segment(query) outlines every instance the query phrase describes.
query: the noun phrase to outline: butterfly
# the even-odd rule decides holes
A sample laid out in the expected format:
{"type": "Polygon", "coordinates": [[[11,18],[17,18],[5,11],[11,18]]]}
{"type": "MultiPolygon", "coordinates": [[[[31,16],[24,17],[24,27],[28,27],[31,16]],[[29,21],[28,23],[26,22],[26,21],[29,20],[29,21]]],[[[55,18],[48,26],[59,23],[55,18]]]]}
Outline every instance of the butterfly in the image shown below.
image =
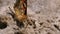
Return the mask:
{"type": "Polygon", "coordinates": [[[15,2],[13,9],[14,8],[15,13],[12,11],[10,7],[8,8],[10,9],[12,13],[8,13],[11,14],[14,19],[19,21],[22,22],[26,20],[27,18],[27,0],[16,0],[16,4],[15,2]]]}

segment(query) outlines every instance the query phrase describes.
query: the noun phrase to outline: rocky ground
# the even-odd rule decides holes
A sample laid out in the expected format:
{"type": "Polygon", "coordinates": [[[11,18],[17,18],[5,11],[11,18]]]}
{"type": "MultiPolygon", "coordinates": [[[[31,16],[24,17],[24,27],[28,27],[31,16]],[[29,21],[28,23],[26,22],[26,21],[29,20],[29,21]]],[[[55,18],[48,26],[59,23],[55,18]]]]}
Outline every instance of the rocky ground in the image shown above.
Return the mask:
{"type": "Polygon", "coordinates": [[[10,15],[6,13],[11,12],[9,9],[10,6],[13,11],[14,2],[15,4],[16,0],[0,0],[0,34],[60,34],[60,0],[27,0],[27,14],[28,18],[27,22],[23,22],[26,23],[28,23],[28,25],[26,24],[21,24],[23,25],[19,24],[21,25],[17,24],[20,23],[15,21],[14,20],[11,15],[10,15]],[[27,27],[26,28],[23,26],[27,25],[27,27]]]}

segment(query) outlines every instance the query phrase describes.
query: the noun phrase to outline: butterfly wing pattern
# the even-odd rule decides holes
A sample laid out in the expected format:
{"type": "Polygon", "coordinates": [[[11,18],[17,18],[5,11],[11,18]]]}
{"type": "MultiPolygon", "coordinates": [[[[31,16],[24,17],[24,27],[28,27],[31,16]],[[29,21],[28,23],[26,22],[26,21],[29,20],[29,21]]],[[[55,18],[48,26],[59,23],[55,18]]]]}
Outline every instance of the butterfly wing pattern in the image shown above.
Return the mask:
{"type": "Polygon", "coordinates": [[[27,0],[16,0],[16,4],[15,2],[13,9],[14,7],[15,13],[15,17],[20,21],[24,21],[27,17],[27,0]]]}
{"type": "Polygon", "coordinates": [[[15,12],[14,13],[10,7],[9,8],[11,12],[12,13],[7,13],[11,15],[14,20],[15,21],[16,21],[18,26],[20,27],[21,26],[24,24],[26,24],[23,22],[27,21],[27,0],[16,0],[16,2],[13,7],[13,8],[15,12]],[[21,25],[21,24],[22,24],[22,25],[21,25]]]}

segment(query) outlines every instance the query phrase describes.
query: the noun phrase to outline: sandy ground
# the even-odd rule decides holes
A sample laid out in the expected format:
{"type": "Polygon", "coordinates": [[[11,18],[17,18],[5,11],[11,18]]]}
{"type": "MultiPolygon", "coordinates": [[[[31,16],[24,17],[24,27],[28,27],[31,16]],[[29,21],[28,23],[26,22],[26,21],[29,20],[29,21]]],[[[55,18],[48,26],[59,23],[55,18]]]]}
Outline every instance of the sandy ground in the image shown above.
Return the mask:
{"type": "MultiPolygon", "coordinates": [[[[30,21],[30,24],[27,25],[27,28],[24,28],[23,25],[22,28],[21,27],[17,26],[16,21],[14,21],[11,15],[7,14],[7,12],[11,12],[8,7],[11,7],[11,9],[13,10],[13,6],[14,6],[15,0],[0,0],[0,17],[1,19],[0,20],[2,20],[3,23],[5,23],[5,25],[2,26],[4,26],[7,25],[7,27],[2,28],[0,27],[0,34],[60,34],[60,0],[27,0],[27,16],[28,16],[29,20],[32,20],[30,21]],[[7,21],[5,17],[7,17],[7,21]],[[22,29],[23,31],[21,31],[22,29]],[[7,22],[5,23],[5,22],[7,22]],[[7,23],[7,24],[6,23],[7,23]]],[[[29,23],[29,21],[26,22],[29,23]]],[[[1,23],[1,22],[0,22],[1,23]]],[[[24,22],[25,23],[25,22],[24,22]]],[[[26,24],[25,24],[26,25],[26,24]]],[[[1,25],[0,26],[1,26],[1,25]]]]}

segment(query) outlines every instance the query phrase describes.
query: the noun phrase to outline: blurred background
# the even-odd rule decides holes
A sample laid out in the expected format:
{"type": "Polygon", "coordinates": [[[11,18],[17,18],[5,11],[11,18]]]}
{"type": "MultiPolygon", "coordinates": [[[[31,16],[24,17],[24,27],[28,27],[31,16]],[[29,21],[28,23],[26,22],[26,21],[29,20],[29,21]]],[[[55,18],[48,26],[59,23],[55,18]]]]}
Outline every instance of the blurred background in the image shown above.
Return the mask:
{"type": "MultiPolygon", "coordinates": [[[[26,25],[27,24],[24,25],[23,23],[22,26],[18,26],[16,23],[16,20],[15,22],[11,15],[7,14],[7,12],[11,12],[9,9],[10,6],[12,10],[14,10],[13,5],[14,7],[14,2],[15,4],[16,0],[0,0],[0,22],[1,20],[0,25],[0,34],[60,34],[60,0],[27,0],[27,14],[28,18],[27,23],[28,23],[27,28],[22,27],[26,25]],[[22,32],[22,30],[23,30],[23,31],[22,32]]],[[[24,23],[25,23],[25,22],[24,21],[24,23]]],[[[21,25],[21,24],[20,23],[20,25],[21,25]]]]}

